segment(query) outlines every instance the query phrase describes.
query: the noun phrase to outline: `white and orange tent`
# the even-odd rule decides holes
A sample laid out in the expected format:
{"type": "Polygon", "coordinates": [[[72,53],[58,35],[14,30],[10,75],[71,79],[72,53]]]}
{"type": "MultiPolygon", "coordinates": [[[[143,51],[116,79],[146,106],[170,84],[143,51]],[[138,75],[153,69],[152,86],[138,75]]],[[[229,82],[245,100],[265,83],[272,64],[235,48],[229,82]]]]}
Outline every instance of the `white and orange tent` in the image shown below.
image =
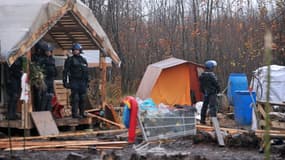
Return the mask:
{"type": "Polygon", "coordinates": [[[170,58],[157,62],[158,63],[151,64],[147,67],[136,94],[136,96],[144,100],[144,99],[148,98],[152,98],[156,104],[162,103],[170,105],[178,104],[183,105],[192,105],[194,100],[198,101],[202,99],[202,95],[199,88],[199,82],[198,78],[200,74],[204,71],[204,66],[191,62],[175,58],[170,58]]]}

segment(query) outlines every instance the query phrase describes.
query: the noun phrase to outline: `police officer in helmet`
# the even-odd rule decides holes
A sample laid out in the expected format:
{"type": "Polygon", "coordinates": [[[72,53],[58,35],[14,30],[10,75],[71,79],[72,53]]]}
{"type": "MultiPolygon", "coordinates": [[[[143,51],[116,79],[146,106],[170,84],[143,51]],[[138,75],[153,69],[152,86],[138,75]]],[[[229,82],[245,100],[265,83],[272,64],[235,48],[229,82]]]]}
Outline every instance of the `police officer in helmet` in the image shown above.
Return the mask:
{"type": "Polygon", "coordinates": [[[16,115],[17,103],[20,97],[21,87],[21,79],[23,72],[23,57],[19,57],[8,69],[7,84],[8,104],[7,113],[7,119],[10,120],[15,120],[20,118],[16,115]]]}
{"type": "Polygon", "coordinates": [[[53,50],[53,46],[49,43],[45,43],[42,47],[43,51],[44,51],[44,55],[40,58],[38,63],[43,70],[44,76],[45,76],[44,80],[46,85],[46,89],[43,94],[42,101],[40,107],[42,107],[38,110],[43,111],[51,111],[52,109],[52,102],[51,102],[54,95],[54,80],[57,75],[57,70],[55,64],[55,60],[52,54],[53,50]]]}
{"type": "Polygon", "coordinates": [[[202,124],[206,124],[205,120],[208,107],[209,105],[209,113],[211,117],[216,117],[217,111],[217,93],[221,92],[220,91],[220,86],[219,86],[217,78],[214,72],[213,72],[215,67],[217,66],[217,62],[213,60],[209,60],[205,62],[205,72],[202,73],[199,78],[200,84],[200,89],[204,95],[203,105],[202,107],[201,114],[201,118],[200,123],[202,124]]]}
{"type": "Polygon", "coordinates": [[[79,43],[75,43],[72,47],[72,56],[67,58],[64,65],[63,78],[63,83],[65,87],[66,88],[70,88],[71,90],[71,96],[72,116],[74,118],[83,118],[87,116],[84,114],[85,106],[85,100],[88,86],[89,78],[88,69],[88,65],[86,59],[80,55],[82,52],[82,47],[79,43]],[[79,115],[78,112],[78,108],[79,110],[79,115]]]}

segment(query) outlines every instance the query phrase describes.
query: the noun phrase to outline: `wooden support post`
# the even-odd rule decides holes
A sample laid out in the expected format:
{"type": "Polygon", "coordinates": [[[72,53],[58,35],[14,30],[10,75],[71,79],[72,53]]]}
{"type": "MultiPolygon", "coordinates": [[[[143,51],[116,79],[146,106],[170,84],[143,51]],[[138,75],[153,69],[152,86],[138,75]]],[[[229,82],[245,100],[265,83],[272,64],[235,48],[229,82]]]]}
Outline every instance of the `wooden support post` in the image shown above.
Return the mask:
{"type": "MultiPolygon", "coordinates": [[[[21,111],[22,128],[25,129],[31,129],[32,124],[30,114],[28,113],[31,113],[33,109],[32,108],[31,93],[29,89],[29,96],[28,101],[27,103],[23,102],[22,104],[21,111]]],[[[29,76],[30,64],[29,66],[31,59],[31,50],[29,50],[26,55],[26,61],[27,59],[25,69],[26,69],[25,71],[29,76]]]]}
{"type": "Polygon", "coordinates": [[[100,87],[101,103],[102,108],[106,107],[105,106],[106,100],[106,83],[107,69],[106,58],[104,54],[100,52],[100,62],[101,76],[100,87]]]}

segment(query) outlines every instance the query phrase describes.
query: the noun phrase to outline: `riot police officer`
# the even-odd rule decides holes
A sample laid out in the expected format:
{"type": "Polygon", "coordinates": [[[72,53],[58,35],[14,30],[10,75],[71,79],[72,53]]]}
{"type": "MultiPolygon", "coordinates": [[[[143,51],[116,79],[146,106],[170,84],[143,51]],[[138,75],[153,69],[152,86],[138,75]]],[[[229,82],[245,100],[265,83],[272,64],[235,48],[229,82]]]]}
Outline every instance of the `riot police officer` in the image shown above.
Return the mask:
{"type": "Polygon", "coordinates": [[[72,47],[72,56],[67,58],[64,65],[63,78],[63,83],[66,88],[70,88],[71,90],[71,96],[72,116],[74,118],[82,118],[87,116],[84,114],[85,106],[85,101],[88,85],[89,80],[88,67],[87,60],[79,54],[82,53],[82,47],[79,43],[75,43],[72,47]],[[79,115],[78,112],[78,107],[79,109],[79,115]]]}
{"type": "Polygon", "coordinates": [[[219,86],[217,78],[214,72],[213,71],[216,66],[217,66],[217,62],[213,60],[209,60],[205,62],[205,72],[203,72],[199,78],[200,84],[200,88],[204,96],[203,104],[201,112],[201,118],[200,123],[202,124],[206,124],[205,122],[207,110],[209,104],[209,113],[211,117],[216,117],[217,111],[217,93],[221,92],[220,91],[220,86],[219,86]]]}
{"type": "Polygon", "coordinates": [[[55,64],[55,60],[52,54],[53,50],[53,48],[50,43],[45,43],[42,48],[44,52],[44,55],[39,59],[38,63],[42,69],[44,74],[44,81],[46,85],[46,89],[43,92],[41,99],[42,99],[39,111],[50,111],[52,110],[52,106],[51,102],[54,95],[54,80],[57,75],[57,72],[55,64]]]}
{"type": "Polygon", "coordinates": [[[17,104],[18,100],[20,96],[21,88],[21,79],[23,72],[22,68],[23,61],[23,57],[19,57],[12,65],[12,66],[8,68],[8,73],[7,88],[8,100],[7,119],[12,120],[14,120],[18,118],[16,114],[17,104]]]}
{"type": "Polygon", "coordinates": [[[44,53],[43,47],[46,45],[46,42],[42,40],[40,40],[40,41],[36,43],[34,49],[35,47],[34,52],[31,57],[31,61],[36,64],[38,64],[39,60],[43,57],[44,53]]]}
{"type": "MultiPolygon", "coordinates": [[[[42,106],[42,98],[45,97],[45,93],[42,86],[41,88],[39,83],[31,83],[32,93],[32,98],[34,109],[34,111],[41,111],[42,109],[41,104],[42,106]]],[[[39,69],[40,67],[39,63],[42,58],[43,58],[45,54],[43,48],[46,43],[45,41],[41,40],[35,44],[34,51],[31,57],[31,61],[32,61],[30,68],[30,69],[33,67],[39,69]]],[[[34,74],[34,72],[30,71],[30,74],[34,74]]]]}

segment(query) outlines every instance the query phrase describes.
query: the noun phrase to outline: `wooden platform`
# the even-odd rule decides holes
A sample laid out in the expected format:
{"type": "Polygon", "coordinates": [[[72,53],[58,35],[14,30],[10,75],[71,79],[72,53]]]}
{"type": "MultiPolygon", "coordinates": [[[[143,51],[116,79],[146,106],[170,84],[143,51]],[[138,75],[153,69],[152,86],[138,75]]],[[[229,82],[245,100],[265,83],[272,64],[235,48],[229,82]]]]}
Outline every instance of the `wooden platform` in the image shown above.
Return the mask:
{"type": "Polygon", "coordinates": [[[10,120],[10,124],[8,124],[8,120],[1,120],[0,123],[0,127],[7,128],[9,125],[11,129],[12,128],[24,129],[22,126],[22,125],[21,121],[23,120],[10,120]]]}
{"type": "MultiPolygon", "coordinates": [[[[55,119],[55,121],[57,126],[72,126],[87,125],[91,125],[92,123],[92,117],[89,117],[81,119],[77,119],[70,117],[63,117],[65,118],[55,119]]],[[[24,129],[22,126],[22,120],[10,120],[10,124],[9,125],[11,128],[24,129]]],[[[0,127],[7,128],[8,126],[8,120],[1,120],[0,123],[0,127]]],[[[26,129],[31,129],[35,127],[33,123],[32,124],[32,125],[27,127],[26,129]]]]}
{"type": "Polygon", "coordinates": [[[59,126],[73,126],[84,125],[88,125],[92,124],[92,118],[90,117],[85,118],[81,119],[69,117],[63,117],[65,118],[55,119],[55,121],[58,127],[59,126]]]}

